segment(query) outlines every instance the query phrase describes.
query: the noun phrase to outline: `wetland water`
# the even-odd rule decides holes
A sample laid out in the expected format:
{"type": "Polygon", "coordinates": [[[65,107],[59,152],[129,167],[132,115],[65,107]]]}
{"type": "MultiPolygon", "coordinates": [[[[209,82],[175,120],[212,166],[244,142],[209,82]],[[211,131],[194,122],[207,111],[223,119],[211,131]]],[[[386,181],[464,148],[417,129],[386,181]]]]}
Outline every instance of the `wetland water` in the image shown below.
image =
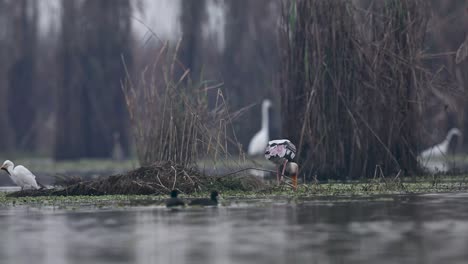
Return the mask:
{"type": "Polygon", "coordinates": [[[224,205],[218,208],[194,208],[172,211],[158,205],[118,207],[84,207],[75,209],[44,206],[18,206],[0,207],[0,263],[229,263],[468,263],[468,193],[425,195],[372,197],[368,199],[360,198],[326,198],[293,201],[285,198],[272,200],[237,200],[225,199],[224,205]]]}

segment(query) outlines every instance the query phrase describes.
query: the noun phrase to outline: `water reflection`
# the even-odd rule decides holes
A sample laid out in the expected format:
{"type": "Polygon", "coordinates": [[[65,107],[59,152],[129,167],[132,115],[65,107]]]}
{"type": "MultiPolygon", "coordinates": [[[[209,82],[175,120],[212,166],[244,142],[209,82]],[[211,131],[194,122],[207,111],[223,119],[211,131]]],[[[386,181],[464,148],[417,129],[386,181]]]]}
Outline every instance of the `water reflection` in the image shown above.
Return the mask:
{"type": "Polygon", "coordinates": [[[157,206],[130,207],[117,209],[94,209],[66,210],[54,208],[14,207],[0,208],[0,263],[214,263],[459,263],[464,263],[468,256],[468,194],[439,194],[437,195],[397,196],[366,199],[316,199],[308,201],[242,201],[219,208],[202,208],[173,211],[157,206]]]}

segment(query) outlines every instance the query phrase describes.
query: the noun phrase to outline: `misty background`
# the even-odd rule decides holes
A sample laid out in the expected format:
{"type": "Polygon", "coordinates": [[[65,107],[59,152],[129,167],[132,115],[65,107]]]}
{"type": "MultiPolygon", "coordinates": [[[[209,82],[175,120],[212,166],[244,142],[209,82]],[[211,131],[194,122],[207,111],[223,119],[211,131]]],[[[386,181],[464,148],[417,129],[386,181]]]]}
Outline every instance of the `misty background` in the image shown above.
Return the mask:
{"type": "MultiPolygon", "coordinates": [[[[245,152],[250,139],[260,128],[260,104],[263,99],[269,98],[273,101],[271,137],[282,137],[286,134],[282,123],[279,85],[282,51],[279,38],[283,2],[278,0],[210,0],[188,1],[162,0],[155,1],[143,0],[84,0],[70,1],[0,0],[0,151],[4,157],[29,156],[51,157],[57,160],[69,160],[85,158],[111,158],[117,144],[121,145],[125,157],[135,156],[135,152],[130,123],[121,85],[126,76],[124,60],[130,75],[137,76],[154,61],[158,50],[167,41],[172,48],[179,44],[179,61],[189,70],[194,81],[206,80],[220,85],[232,112],[242,109],[242,117],[233,121],[236,138],[245,152]]],[[[430,5],[430,13],[424,47],[429,56],[424,61],[444,85],[444,90],[433,90],[424,107],[423,135],[418,144],[420,150],[441,141],[451,127],[458,127],[465,132],[468,127],[466,84],[468,73],[466,61],[458,65],[454,63],[454,53],[467,34],[468,19],[466,0],[434,1],[430,5]]],[[[457,150],[464,152],[467,146],[466,141],[457,150]]],[[[210,97],[212,106],[216,97],[210,97]]],[[[370,1],[353,1],[360,4],[370,1]]]]}
{"type": "MultiPolygon", "coordinates": [[[[205,79],[223,83],[233,109],[259,103],[264,98],[274,98],[275,72],[278,65],[277,30],[279,22],[279,2],[271,1],[120,1],[0,1],[0,54],[2,63],[0,68],[1,112],[1,152],[9,155],[28,154],[53,157],[57,159],[110,158],[117,132],[126,156],[133,154],[127,112],[120,83],[125,77],[123,70],[122,55],[132,72],[137,74],[155,59],[155,50],[166,41],[175,46],[182,37],[181,61],[191,69],[194,76],[203,75],[205,79]]],[[[241,132],[238,138],[245,144],[259,128],[260,106],[254,105],[236,125],[241,132]]]]}

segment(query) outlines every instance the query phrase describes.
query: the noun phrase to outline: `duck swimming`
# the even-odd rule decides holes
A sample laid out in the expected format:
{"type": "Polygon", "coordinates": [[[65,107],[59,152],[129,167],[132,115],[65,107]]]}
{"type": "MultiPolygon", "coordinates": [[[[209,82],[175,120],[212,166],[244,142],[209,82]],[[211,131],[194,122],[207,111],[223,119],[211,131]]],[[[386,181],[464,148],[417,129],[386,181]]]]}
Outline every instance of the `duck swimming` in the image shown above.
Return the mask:
{"type": "Polygon", "coordinates": [[[217,206],[218,204],[218,200],[217,200],[219,195],[217,191],[212,191],[209,199],[207,198],[201,198],[192,200],[189,204],[189,205],[194,206],[194,205],[205,206],[217,206]]]}
{"type": "Polygon", "coordinates": [[[170,198],[167,199],[165,203],[166,203],[166,207],[170,208],[172,207],[185,206],[185,202],[181,199],[177,197],[179,192],[176,190],[172,190],[170,194],[170,198]]]}

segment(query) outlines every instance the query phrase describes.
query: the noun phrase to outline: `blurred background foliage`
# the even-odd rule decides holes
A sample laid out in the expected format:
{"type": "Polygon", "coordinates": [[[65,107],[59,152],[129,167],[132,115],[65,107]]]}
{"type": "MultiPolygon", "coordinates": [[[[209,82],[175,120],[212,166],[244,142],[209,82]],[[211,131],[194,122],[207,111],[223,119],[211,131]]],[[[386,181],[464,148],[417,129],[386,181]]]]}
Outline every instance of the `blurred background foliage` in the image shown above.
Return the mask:
{"type": "MultiPolygon", "coordinates": [[[[271,117],[271,137],[281,137],[290,135],[285,124],[281,83],[284,50],[280,40],[285,25],[281,19],[288,1],[274,0],[200,0],[196,1],[156,0],[72,0],[0,0],[0,151],[5,157],[26,156],[52,157],[57,160],[69,160],[86,158],[125,158],[137,156],[122,85],[128,74],[137,80],[148,66],[153,64],[161,47],[167,43],[173,49],[178,49],[178,63],[174,79],[178,80],[189,69],[191,78],[182,78],[192,86],[219,89],[223,93],[230,111],[242,113],[242,117],[232,120],[232,132],[238,144],[233,144],[231,151],[245,150],[251,138],[260,127],[260,103],[265,98],[270,98],[274,104],[271,117]],[[116,150],[121,151],[121,155],[116,157],[116,150]]],[[[467,82],[468,74],[468,62],[454,63],[455,52],[468,34],[468,20],[467,3],[463,0],[431,1],[428,5],[427,13],[428,17],[423,46],[425,53],[424,62],[445,89],[434,89],[425,100],[421,118],[420,134],[416,148],[421,149],[440,141],[451,127],[458,127],[468,132],[467,82]]],[[[216,107],[219,93],[208,93],[207,104],[210,108],[216,107]]],[[[369,6],[376,1],[364,0],[349,1],[359,7],[369,6]]],[[[459,150],[467,150],[468,141],[459,150]]],[[[302,106],[290,104],[298,108],[302,106]]]]}

